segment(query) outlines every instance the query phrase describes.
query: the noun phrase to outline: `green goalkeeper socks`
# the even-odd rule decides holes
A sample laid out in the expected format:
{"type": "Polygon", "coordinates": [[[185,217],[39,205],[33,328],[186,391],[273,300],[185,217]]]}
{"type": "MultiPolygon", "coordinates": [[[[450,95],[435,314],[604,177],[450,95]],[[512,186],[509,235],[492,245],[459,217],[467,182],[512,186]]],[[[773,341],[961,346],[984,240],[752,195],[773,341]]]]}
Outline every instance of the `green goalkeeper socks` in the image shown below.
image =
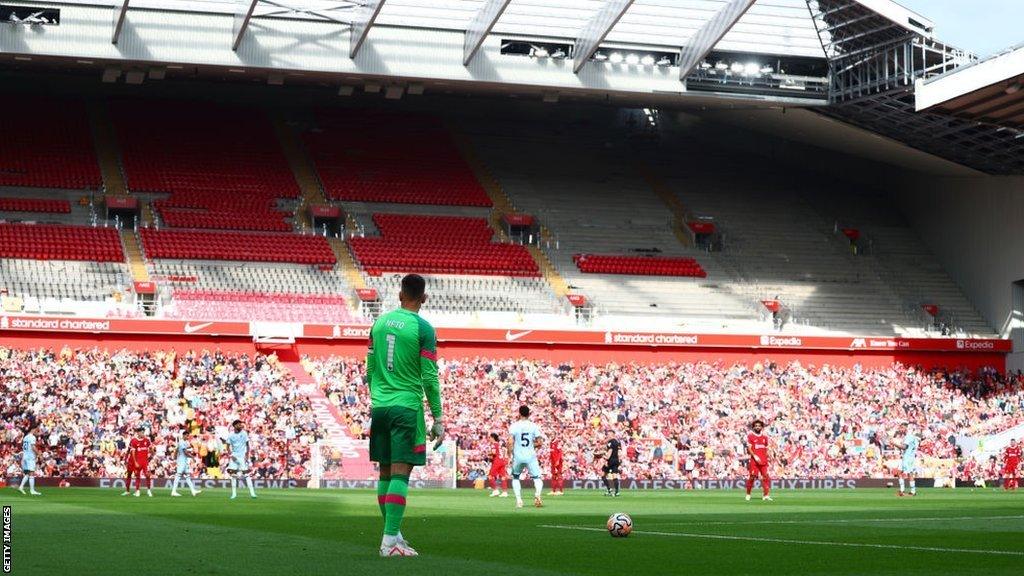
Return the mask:
{"type": "Polygon", "coordinates": [[[377,499],[382,517],[386,520],[387,516],[385,502],[385,498],[388,492],[390,482],[390,478],[380,478],[377,487],[377,499]]]}
{"type": "Polygon", "coordinates": [[[385,510],[385,525],[384,534],[388,536],[396,536],[399,534],[406,504],[406,499],[408,492],[409,475],[392,475],[388,485],[386,493],[383,497],[383,506],[385,510]]]}

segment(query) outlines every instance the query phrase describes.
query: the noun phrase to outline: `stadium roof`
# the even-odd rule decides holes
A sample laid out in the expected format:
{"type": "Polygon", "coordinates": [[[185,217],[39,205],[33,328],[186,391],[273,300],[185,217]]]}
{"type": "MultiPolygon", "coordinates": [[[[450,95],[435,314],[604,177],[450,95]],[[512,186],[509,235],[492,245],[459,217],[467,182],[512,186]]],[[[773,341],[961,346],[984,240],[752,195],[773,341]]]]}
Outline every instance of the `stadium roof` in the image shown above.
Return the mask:
{"type": "MultiPolygon", "coordinates": [[[[505,5],[496,15],[491,34],[533,38],[575,40],[606,6],[624,5],[620,18],[610,22],[603,44],[679,48],[686,45],[709,21],[733,0],[507,0],[495,2],[491,0],[256,0],[61,0],[58,4],[126,7],[130,10],[142,9],[195,13],[233,14],[253,6],[252,18],[297,19],[315,21],[331,21],[348,25],[358,20],[361,8],[368,5],[380,9],[372,25],[441,30],[469,30],[475,18],[492,4],[505,5]]],[[[822,48],[805,0],[749,0],[751,5],[726,32],[715,48],[724,51],[822,57],[822,48]]],[[[843,4],[862,5],[900,24],[922,32],[932,26],[929,21],[889,0],[844,0],[843,4]]]]}
{"type": "Polygon", "coordinates": [[[1024,44],[972,65],[961,67],[947,74],[919,82],[916,91],[916,105],[918,111],[927,111],[1017,129],[1024,128],[1024,44]]]}

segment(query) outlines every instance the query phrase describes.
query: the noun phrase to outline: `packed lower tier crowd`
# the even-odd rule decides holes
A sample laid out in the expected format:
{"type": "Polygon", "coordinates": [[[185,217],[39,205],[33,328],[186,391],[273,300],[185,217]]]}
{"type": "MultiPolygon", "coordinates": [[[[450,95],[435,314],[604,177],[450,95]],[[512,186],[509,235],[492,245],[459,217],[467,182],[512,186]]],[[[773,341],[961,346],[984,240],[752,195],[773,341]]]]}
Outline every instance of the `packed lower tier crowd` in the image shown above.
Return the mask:
{"type": "MultiPolygon", "coordinates": [[[[899,365],[878,369],[762,363],[750,366],[707,363],[646,365],[634,364],[553,364],[537,361],[476,359],[439,361],[448,432],[460,447],[459,476],[472,479],[488,473],[491,448],[490,432],[503,437],[520,404],[529,405],[546,436],[561,441],[566,478],[598,478],[605,444],[611,436],[621,440],[625,456],[622,465],[623,477],[642,479],[720,478],[746,476],[744,440],[750,421],[764,419],[776,454],[774,475],[790,477],[875,477],[890,474],[899,425],[908,422],[922,438],[920,453],[924,470],[928,459],[950,460],[958,456],[955,440],[959,434],[982,436],[1024,423],[1024,377],[986,370],[976,374],[963,371],[927,372],[899,365]]],[[[368,395],[362,380],[362,362],[358,359],[334,358],[306,362],[328,397],[339,406],[351,435],[366,438],[370,429],[368,395]]]]}
{"type": "MultiPolygon", "coordinates": [[[[743,476],[743,440],[752,419],[765,420],[777,455],[775,475],[793,477],[857,477],[885,475],[899,425],[908,422],[922,438],[921,458],[950,459],[957,456],[957,435],[983,436],[1024,423],[1024,377],[990,372],[928,372],[897,365],[883,369],[818,367],[766,362],[752,365],[690,364],[553,364],[540,361],[478,358],[439,361],[448,432],[459,448],[458,475],[472,480],[489,469],[492,431],[503,436],[521,404],[529,405],[547,438],[562,442],[566,477],[597,478],[604,445],[613,436],[623,442],[623,476],[633,478],[711,478],[743,476]]],[[[195,477],[219,477],[225,464],[223,440],[233,419],[243,420],[250,436],[253,476],[305,478],[310,474],[312,447],[322,436],[307,397],[298,390],[291,373],[274,358],[209,352],[188,353],[85,350],[17,350],[0,347],[0,471],[16,477],[22,432],[29,423],[38,425],[40,476],[122,476],[125,472],[124,454],[133,429],[141,424],[154,442],[153,477],[173,475],[173,447],[184,426],[192,432],[196,449],[195,477]]],[[[328,398],[337,405],[349,436],[368,437],[370,408],[361,358],[312,358],[304,363],[328,398]]],[[[337,472],[338,461],[325,453],[325,473],[337,472]]]]}
{"type": "Polygon", "coordinates": [[[254,477],[304,477],[307,473],[311,445],[318,439],[318,427],[307,400],[297,392],[293,377],[271,357],[223,354],[219,352],[184,353],[81,350],[16,350],[0,347],[0,441],[0,469],[9,477],[20,475],[18,460],[23,430],[34,423],[39,444],[38,469],[39,476],[124,477],[126,448],[135,428],[141,425],[154,444],[150,469],[155,478],[174,475],[174,447],[184,428],[190,429],[197,454],[194,477],[219,477],[228,457],[223,441],[234,418],[244,421],[250,437],[250,456],[254,477]]]}

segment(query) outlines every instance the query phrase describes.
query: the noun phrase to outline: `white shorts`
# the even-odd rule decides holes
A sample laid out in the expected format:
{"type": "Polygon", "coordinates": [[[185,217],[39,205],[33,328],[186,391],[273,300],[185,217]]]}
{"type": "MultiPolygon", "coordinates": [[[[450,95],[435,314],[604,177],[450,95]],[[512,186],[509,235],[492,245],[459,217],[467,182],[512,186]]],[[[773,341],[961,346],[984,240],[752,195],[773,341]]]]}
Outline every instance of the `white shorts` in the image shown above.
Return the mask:
{"type": "Polygon", "coordinates": [[[249,469],[249,465],[248,461],[237,458],[232,457],[227,467],[228,471],[247,472],[249,469]]]}
{"type": "Polygon", "coordinates": [[[27,472],[35,472],[36,468],[36,458],[33,454],[32,456],[22,455],[21,466],[22,471],[27,472]]]}
{"type": "Polygon", "coordinates": [[[513,461],[511,469],[513,478],[519,477],[524,469],[528,470],[532,478],[537,479],[542,477],[541,469],[537,459],[535,457],[531,459],[523,461],[517,459],[513,461]]]}
{"type": "Polygon", "coordinates": [[[191,474],[191,470],[188,461],[183,461],[179,460],[176,464],[176,475],[187,475],[191,474]]]}
{"type": "Polygon", "coordinates": [[[901,471],[905,474],[912,474],[916,472],[916,459],[912,459],[904,458],[901,462],[901,471]]]}

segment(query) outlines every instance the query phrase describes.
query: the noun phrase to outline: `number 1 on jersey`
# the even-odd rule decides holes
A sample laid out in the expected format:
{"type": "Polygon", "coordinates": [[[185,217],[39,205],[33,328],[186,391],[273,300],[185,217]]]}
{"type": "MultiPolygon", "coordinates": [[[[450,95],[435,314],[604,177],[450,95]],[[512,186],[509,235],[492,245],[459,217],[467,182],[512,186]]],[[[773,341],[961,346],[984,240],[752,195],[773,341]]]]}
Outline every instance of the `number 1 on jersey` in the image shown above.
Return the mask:
{"type": "Polygon", "coordinates": [[[397,336],[390,333],[386,335],[387,347],[386,355],[387,365],[387,371],[394,371],[394,358],[397,336]]]}

